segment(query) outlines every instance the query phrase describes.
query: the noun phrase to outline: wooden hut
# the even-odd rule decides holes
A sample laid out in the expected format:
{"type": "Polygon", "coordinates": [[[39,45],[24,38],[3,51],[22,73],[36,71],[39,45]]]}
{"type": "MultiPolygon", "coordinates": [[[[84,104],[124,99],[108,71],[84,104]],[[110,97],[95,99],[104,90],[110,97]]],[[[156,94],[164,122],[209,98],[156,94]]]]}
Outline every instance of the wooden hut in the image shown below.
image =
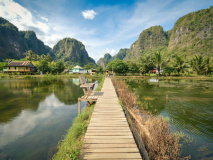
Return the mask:
{"type": "Polygon", "coordinates": [[[10,73],[16,73],[27,74],[25,73],[35,74],[37,70],[37,68],[29,61],[23,61],[25,62],[17,61],[13,61],[8,64],[9,65],[4,66],[3,71],[3,72],[10,73]]]}

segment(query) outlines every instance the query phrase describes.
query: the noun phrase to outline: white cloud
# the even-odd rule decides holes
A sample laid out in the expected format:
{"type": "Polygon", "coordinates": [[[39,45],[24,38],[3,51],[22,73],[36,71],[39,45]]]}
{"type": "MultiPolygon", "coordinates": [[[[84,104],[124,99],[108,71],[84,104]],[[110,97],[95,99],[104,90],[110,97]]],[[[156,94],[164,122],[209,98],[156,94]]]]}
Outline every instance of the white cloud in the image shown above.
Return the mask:
{"type": "Polygon", "coordinates": [[[39,32],[44,33],[48,33],[50,29],[50,27],[48,23],[45,23],[49,20],[46,18],[42,17],[40,18],[46,22],[44,22],[40,21],[34,18],[31,12],[17,3],[12,0],[0,0],[0,16],[8,20],[15,25],[21,30],[36,30],[39,32]]]}
{"type": "Polygon", "coordinates": [[[96,14],[98,14],[93,10],[84,10],[86,11],[82,11],[82,14],[85,19],[88,19],[93,20],[94,19],[96,14]]]}
{"type": "Polygon", "coordinates": [[[48,18],[44,17],[40,17],[41,19],[47,22],[48,22],[48,18]]]}
{"type": "Polygon", "coordinates": [[[112,56],[114,56],[116,53],[117,52],[113,49],[109,50],[111,49],[107,48],[106,51],[108,53],[112,56]]]}

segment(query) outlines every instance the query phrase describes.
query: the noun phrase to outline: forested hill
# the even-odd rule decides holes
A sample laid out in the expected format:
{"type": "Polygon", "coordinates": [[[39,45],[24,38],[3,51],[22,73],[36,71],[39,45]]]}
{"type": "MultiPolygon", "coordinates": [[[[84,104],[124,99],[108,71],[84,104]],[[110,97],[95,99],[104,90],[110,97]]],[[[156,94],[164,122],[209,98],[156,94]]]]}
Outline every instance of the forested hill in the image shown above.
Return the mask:
{"type": "Polygon", "coordinates": [[[95,64],[95,61],[90,57],[89,56],[86,50],[84,45],[79,41],[73,38],[64,38],[64,39],[59,41],[53,48],[50,52],[50,54],[56,61],[59,60],[63,60],[64,62],[68,62],[67,61],[74,63],[72,64],[78,64],[82,66],[87,65],[85,64],[91,63],[95,64]]]}
{"type": "Polygon", "coordinates": [[[137,41],[132,44],[129,52],[125,58],[125,60],[132,59],[137,59],[141,55],[153,55],[156,51],[160,51],[172,57],[175,55],[180,55],[190,60],[192,56],[196,54],[200,54],[206,56],[213,56],[213,7],[209,7],[211,8],[201,10],[199,11],[190,13],[180,18],[175,24],[171,31],[164,31],[161,26],[154,26],[147,29],[142,32],[139,37],[137,41]]]}
{"type": "Polygon", "coordinates": [[[120,58],[118,59],[123,60],[129,51],[129,49],[125,48],[124,49],[120,49],[118,53],[114,56],[112,56],[108,53],[105,54],[103,58],[101,58],[97,61],[97,65],[99,65],[103,67],[104,68],[105,68],[107,63],[112,61],[117,58],[120,58]]]}
{"type": "Polygon", "coordinates": [[[23,52],[24,54],[27,50],[31,50],[35,53],[39,55],[46,54],[47,52],[45,48],[44,43],[38,39],[37,40],[36,34],[32,31],[19,31],[18,28],[8,21],[1,17],[0,18],[0,61],[2,61],[5,59],[19,59],[24,57],[23,52]]]}

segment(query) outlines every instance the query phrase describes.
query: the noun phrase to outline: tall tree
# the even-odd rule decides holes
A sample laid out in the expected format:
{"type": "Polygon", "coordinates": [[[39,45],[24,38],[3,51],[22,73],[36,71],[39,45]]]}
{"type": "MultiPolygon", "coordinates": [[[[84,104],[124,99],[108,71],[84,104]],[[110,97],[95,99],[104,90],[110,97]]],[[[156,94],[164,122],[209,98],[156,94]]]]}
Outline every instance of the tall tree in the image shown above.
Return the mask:
{"type": "Polygon", "coordinates": [[[192,68],[194,68],[192,69],[196,71],[198,75],[202,74],[202,73],[204,70],[205,65],[204,65],[203,61],[203,57],[200,55],[195,55],[191,61],[190,62],[192,68]]]}
{"type": "Polygon", "coordinates": [[[155,53],[154,56],[155,65],[159,75],[160,75],[160,71],[162,63],[162,56],[160,52],[159,51],[155,53]]]}
{"type": "Polygon", "coordinates": [[[206,75],[207,75],[212,71],[212,67],[211,58],[210,57],[206,57],[204,60],[204,70],[206,75]]]}
{"type": "Polygon", "coordinates": [[[175,69],[178,73],[179,76],[180,71],[184,71],[183,70],[185,66],[184,67],[184,62],[181,56],[176,56],[175,61],[175,69]]]}
{"type": "Polygon", "coordinates": [[[137,62],[137,67],[138,65],[139,72],[143,74],[150,73],[150,71],[154,69],[155,65],[153,59],[149,56],[142,56],[144,55],[140,56],[137,62]]]}

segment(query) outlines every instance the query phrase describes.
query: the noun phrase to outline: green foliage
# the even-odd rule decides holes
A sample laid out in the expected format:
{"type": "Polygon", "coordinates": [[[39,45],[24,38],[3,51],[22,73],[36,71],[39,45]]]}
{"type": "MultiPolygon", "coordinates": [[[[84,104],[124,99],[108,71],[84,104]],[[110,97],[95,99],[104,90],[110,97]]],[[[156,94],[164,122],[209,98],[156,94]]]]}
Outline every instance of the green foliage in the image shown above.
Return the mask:
{"type": "Polygon", "coordinates": [[[162,73],[164,74],[168,74],[170,77],[171,73],[173,73],[175,70],[175,68],[173,67],[166,67],[164,68],[162,73]]]}
{"type": "Polygon", "coordinates": [[[175,61],[175,69],[178,73],[179,74],[181,70],[182,72],[185,67],[184,62],[181,56],[176,56],[175,61]]]}
{"type": "Polygon", "coordinates": [[[41,72],[45,74],[46,72],[50,72],[50,66],[49,68],[47,60],[40,60],[39,65],[38,67],[39,71],[43,71],[41,72]]]}
{"type": "Polygon", "coordinates": [[[63,62],[61,61],[60,61],[56,62],[56,63],[53,70],[57,73],[60,73],[64,71],[65,67],[63,62]]]}
{"type": "Polygon", "coordinates": [[[112,70],[116,73],[124,73],[122,74],[127,73],[128,69],[128,68],[125,62],[117,58],[118,59],[116,59],[111,62],[107,64],[106,69],[107,70],[113,71],[112,70]]]}
{"type": "Polygon", "coordinates": [[[140,73],[145,74],[150,72],[150,70],[154,70],[153,69],[155,65],[154,66],[154,62],[153,58],[149,57],[151,56],[147,56],[143,57],[145,56],[140,56],[137,62],[138,69],[140,73]]]}
{"type": "Polygon", "coordinates": [[[96,65],[93,63],[89,63],[84,66],[85,69],[96,68],[96,65]]]}
{"type": "Polygon", "coordinates": [[[206,74],[206,75],[210,73],[211,73],[212,69],[212,63],[211,63],[212,61],[210,57],[203,58],[202,55],[195,55],[191,61],[190,62],[191,66],[193,69],[193,70],[197,72],[197,75],[206,74]]]}
{"type": "Polygon", "coordinates": [[[8,64],[7,62],[0,62],[0,71],[2,71],[4,67],[4,66],[8,64]]]}
{"type": "Polygon", "coordinates": [[[138,73],[139,72],[137,64],[134,60],[129,60],[127,61],[128,71],[130,73],[138,73]]]}
{"type": "Polygon", "coordinates": [[[97,68],[97,72],[101,73],[102,74],[103,74],[103,70],[104,71],[102,66],[98,66],[97,68]]]}

